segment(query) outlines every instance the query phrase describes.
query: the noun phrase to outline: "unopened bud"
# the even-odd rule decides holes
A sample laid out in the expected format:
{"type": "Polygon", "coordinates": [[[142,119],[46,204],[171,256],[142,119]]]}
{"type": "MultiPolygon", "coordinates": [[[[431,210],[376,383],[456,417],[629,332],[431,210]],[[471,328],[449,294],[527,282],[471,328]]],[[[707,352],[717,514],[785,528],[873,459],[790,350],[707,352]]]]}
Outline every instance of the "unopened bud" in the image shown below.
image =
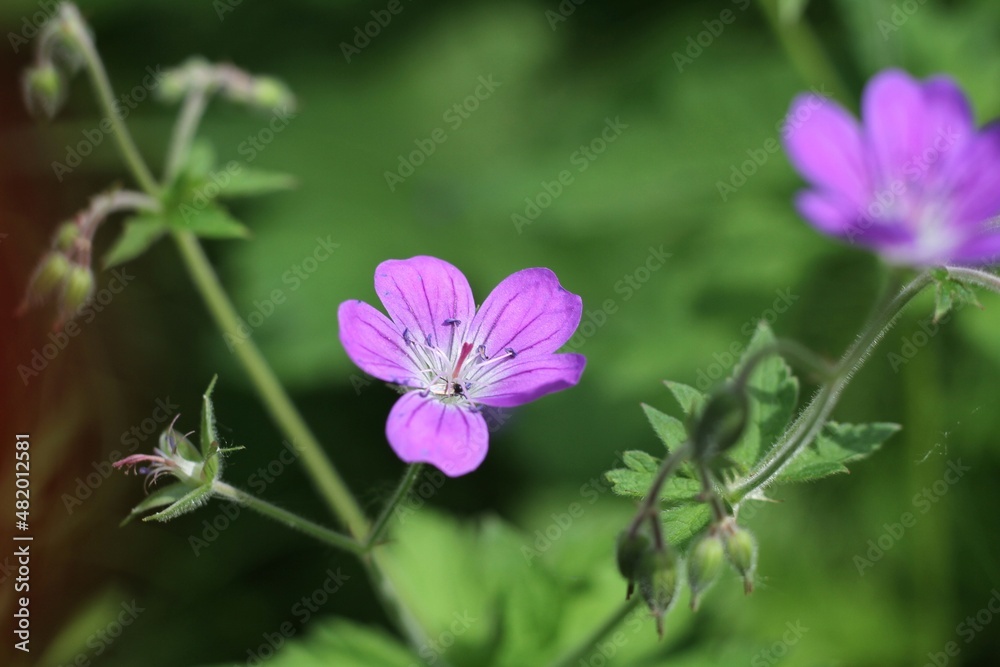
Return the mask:
{"type": "Polygon", "coordinates": [[[632,533],[629,529],[621,533],[618,538],[616,553],[617,564],[620,573],[628,582],[626,600],[630,599],[633,592],[640,564],[644,555],[650,547],[650,540],[648,536],[642,533],[632,533]]]}
{"type": "Polygon", "coordinates": [[[749,404],[745,389],[730,381],[710,396],[693,429],[692,438],[695,459],[708,462],[737,443],[742,435],[748,420],[749,404]]]}
{"type": "Polygon", "coordinates": [[[70,263],[66,255],[56,252],[51,252],[44,257],[38,266],[28,286],[27,301],[36,302],[44,299],[65,281],[70,271],[70,263]]]}
{"type": "Polygon", "coordinates": [[[65,99],[66,87],[58,70],[53,63],[48,62],[26,69],[23,82],[26,104],[29,112],[35,115],[43,115],[48,118],[55,116],[65,99]]]}
{"type": "Polygon", "coordinates": [[[757,547],[755,539],[749,531],[734,525],[730,532],[724,533],[724,538],[726,554],[734,569],[743,577],[745,593],[749,594],[753,589],[753,577],[756,566],[757,552],[757,547]]]}
{"type": "Polygon", "coordinates": [[[65,283],[62,300],[64,315],[68,319],[87,303],[93,294],[95,286],[94,275],[90,268],[80,265],[72,265],[65,283]]]}
{"type": "Polygon", "coordinates": [[[80,228],[75,222],[65,222],[58,228],[54,238],[54,246],[59,250],[65,252],[71,249],[79,237],[80,232],[80,228]]]}
{"type": "Polygon", "coordinates": [[[688,582],[692,592],[691,606],[693,610],[697,610],[700,600],[701,594],[716,581],[721,572],[725,556],[725,549],[721,539],[717,535],[709,533],[699,538],[692,547],[688,555],[687,566],[688,582]]]}
{"type": "Polygon", "coordinates": [[[679,574],[677,558],[670,549],[663,550],[648,550],[643,556],[638,569],[638,580],[640,591],[649,608],[652,615],[656,618],[658,634],[662,639],[663,633],[662,619],[676,598],[679,582],[679,574]]]}
{"type": "Polygon", "coordinates": [[[266,109],[282,108],[292,110],[295,106],[295,98],[287,86],[273,77],[260,76],[254,78],[251,89],[250,104],[266,109]]]}

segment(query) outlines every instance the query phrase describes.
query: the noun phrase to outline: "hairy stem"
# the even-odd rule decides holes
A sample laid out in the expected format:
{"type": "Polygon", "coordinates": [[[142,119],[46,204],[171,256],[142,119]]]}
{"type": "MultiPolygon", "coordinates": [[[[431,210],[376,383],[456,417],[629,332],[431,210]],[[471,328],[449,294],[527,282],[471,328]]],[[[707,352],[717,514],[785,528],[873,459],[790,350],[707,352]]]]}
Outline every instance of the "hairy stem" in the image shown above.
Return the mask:
{"type": "Polygon", "coordinates": [[[191,91],[185,98],[182,109],[175,126],[169,147],[164,169],[163,181],[165,185],[171,183],[176,177],[189,151],[194,137],[208,103],[208,94],[204,88],[198,87],[191,91]]]}
{"type": "Polygon", "coordinates": [[[364,543],[365,550],[370,550],[378,541],[386,529],[389,521],[400,502],[407,496],[423,470],[423,465],[418,463],[409,465],[402,479],[392,496],[385,506],[373,525],[364,543]]]}

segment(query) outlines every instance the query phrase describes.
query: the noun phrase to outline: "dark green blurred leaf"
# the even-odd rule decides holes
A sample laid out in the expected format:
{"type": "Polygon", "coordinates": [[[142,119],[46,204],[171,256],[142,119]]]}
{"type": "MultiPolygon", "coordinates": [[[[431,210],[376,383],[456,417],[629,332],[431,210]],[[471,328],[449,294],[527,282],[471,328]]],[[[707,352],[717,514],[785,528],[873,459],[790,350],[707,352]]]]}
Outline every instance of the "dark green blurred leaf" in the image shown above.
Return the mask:
{"type": "Polygon", "coordinates": [[[217,205],[209,204],[201,208],[197,208],[190,204],[182,203],[177,210],[170,213],[168,218],[171,228],[181,231],[189,231],[202,238],[220,239],[235,238],[249,238],[250,230],[240,222],[231,217],[229,213],[217,205]]]}
{"type": "Polygon", "coordinates": [[[226,174],[219,179],[220,190],[218,197],[224,199],[229,199],[264,195],[294,189],[297,185],[297,180],[294,176],[279,172],[256,169],[241,166],[235,162],[238,168],[231,171],[227,170],[226,174]]]}
{"type": "Polygon", "coordinates": [[[178,482],[159,489],[148,496],[131,510],[130,514],[121,522],[120,526],[124,526],[137,516],[147,511],[155,508],[173,504],[188,494],[190,488],[182,483],[178,482]]]}
{"type": "Polygon", "coordinates": [[[134,217],[125,221],[122,233],[103,258],[105,269],[110,268],[131,260],[139,256],[155,243],[168,229],[166,220],[160,215],[147,214],[134,217]]]}

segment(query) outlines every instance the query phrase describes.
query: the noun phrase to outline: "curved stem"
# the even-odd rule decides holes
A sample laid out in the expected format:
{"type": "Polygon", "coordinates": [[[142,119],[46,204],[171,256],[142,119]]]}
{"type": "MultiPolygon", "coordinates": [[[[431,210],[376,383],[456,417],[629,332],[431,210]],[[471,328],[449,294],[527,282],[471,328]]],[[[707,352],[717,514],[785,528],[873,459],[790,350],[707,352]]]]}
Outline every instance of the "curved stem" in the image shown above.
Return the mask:
{"type": "Polygon", "coordinates": [[[212,485],[213,494],[219,498],[232,501],[256,511],[265,516],[289,527],[300,531],[318,540],[336,548],[345,550],[355,554],[362,554],[363,548],[358,542],[336,532],[270,503],[221,481],[215,481],[212,485]]]}
{"type": "Polygon", "coordinates": [[[210,263],[195,236],[188,231],[177,231],[174,236],[187,269],[223,335],[241,341],[234,348],[269,413],[282,430],[301,453],[306,465],[306,469],[334,512],[345,524],[354,539],[361,540],[368,530],[368,522],[346,484],[295,407],[252,339],[243,339],[239,334],[240,319],[224,291],[210,263]]]}
{"type": "Polygon", "coordinates": [[[926,271],[905,286],[885,307],[876,310],[860,334],[846,352],[837,366],[833,381],[824,384],[804,410],[762,461],[744,478],[728,490],[730,499],[734,504],[766,487],[787,463],[797,456],[803,448],[815,438],[835,406],[840,396],[854,375],[896,322],[904,307],[921,291],[933,281],[932,272],[926,271]]]}
{"type": "Polygon", "coordinates": [[[635,595],[630,600],[625,602],[587,636],[578,646],[563,654],[552,663],[550,667],[576,667],[580,664],[589,664],[587,658],[597,644],[615,629],[639,604],[642,600],[641,596],[635,595]]]}
{"type": "Polygon", "coordinates": [[[407,496],[423,470],[423,464],[416,463],[409,466],[400,483],[376,520],[364,542],[364,548],[369,551],[376,543],[386,529],[390,518],[401,501],[407,496]]]}
{"type": "Polygon", "coordinates": [[[633,537],[637,534],[642,524],[659,506],[660,492],[664,483],[684,458],[690,454],[691,446],[688,441],[679,446],[667,457],[663,461],[647,493],[639,507],[631,524],[628,529],[628,536],[633,537]]]}
{"type": "Polygon", "coordinates": [[[204,88],[198,87],[191,91],[185,98],[181,112],[176,123],[170,143],[164,169],[163,180],[164,185],[171,184],[178,174],[190,147],[208,103],[208,94],[204,88]]]}
{"type": "Polygon", "coordinates": [[[67,3],[62,5],[63,15],[69,35],[76,43],[83,55],[87,69],[106,117],[111,122],[112,130],[124,159],[141,187],[152,196],[158,196],[160,188],[137,148],[127,128],[114,107],[114,96],[107,73],[99,56],[85,24],[76,7],[67,3]]]}

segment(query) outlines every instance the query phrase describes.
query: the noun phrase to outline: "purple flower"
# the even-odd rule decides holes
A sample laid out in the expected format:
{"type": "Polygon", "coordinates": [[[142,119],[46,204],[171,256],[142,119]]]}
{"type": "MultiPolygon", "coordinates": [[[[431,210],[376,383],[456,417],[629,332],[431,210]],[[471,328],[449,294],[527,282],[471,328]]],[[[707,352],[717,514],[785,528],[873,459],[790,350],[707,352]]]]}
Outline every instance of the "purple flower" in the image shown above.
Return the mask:
{"type": "Polygon", "coordinates": [[[861,125],[840,106],[812,93],[796,98],[789,112],[785,145],[792,162],[813,188],[799,194],[796,204],[801,214],[822,232],[870,247],[892,264],[923,266],[953,263],[977,265],[991,264],[1000,250],[1000,128],[994,123],[977,131],[967,98],[951,79],[939,76],[920,82],[900,70],[887,70],[874,77],[863,92],[861,125]]]}
{"type": "Polygon", "coordinates": [[[356,299],[339,306],[340,339],[349,357],[366,373],[409,389],[391,409],[386,428],[387,440],[402,461],[431,463],[452,478],[475,470],[485,458],[488,445],[488,430],[482,407],[511,407],[578,384],[586,359],[580,354],[555,353],[573,334],[581,320],[582,298],[563,289],[553,271],[542,268],[524,269],[501,281],[477,311],[467,279],[457,268],[439,259],[420,255],[407,260],[388,260],[376,267],[375,289],[390,317],[356,299]]]}

